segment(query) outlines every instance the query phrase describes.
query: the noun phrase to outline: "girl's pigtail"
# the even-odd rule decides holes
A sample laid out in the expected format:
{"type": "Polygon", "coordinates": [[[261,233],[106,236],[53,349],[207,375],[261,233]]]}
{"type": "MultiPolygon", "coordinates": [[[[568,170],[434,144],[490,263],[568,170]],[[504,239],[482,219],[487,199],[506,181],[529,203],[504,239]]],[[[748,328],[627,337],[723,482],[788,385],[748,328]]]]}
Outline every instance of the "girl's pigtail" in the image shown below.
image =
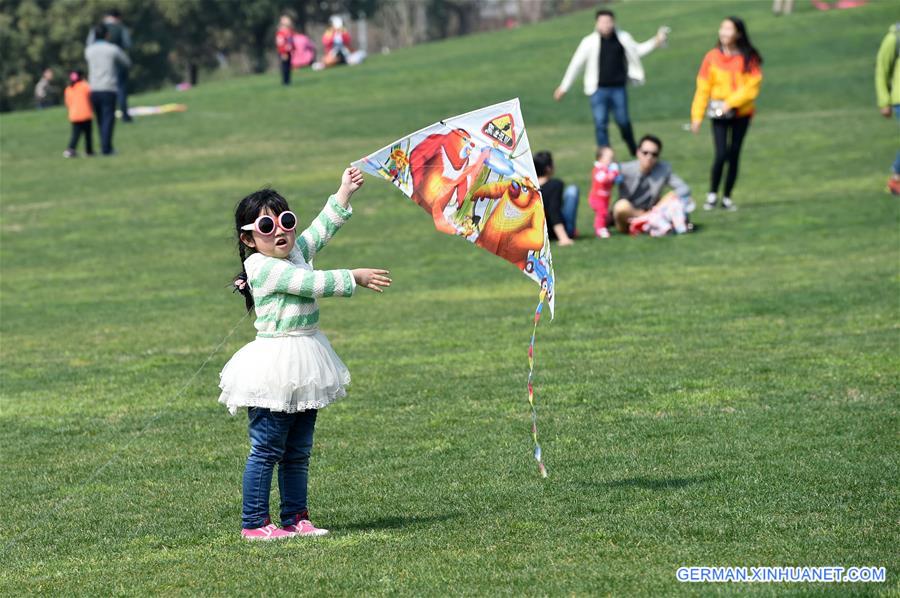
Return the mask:
{"type": "Polygon", "coordinates": [[[240,292],[244,298],[247,310],[249,311],[254,308],[254,302],[251,289],[247,279],[247,273],[243,266],[244,260],[247,258],[244,243],[238,240],[240,260],[241,258],[242,269],[238,275],[235,278],[234,282],[236,291],[240,292]]]}
{"type": "Polygon", "coordinates": [[[245,261],[253,252],[249,247],[245,245],[242,236],[247,225],[252,224],[263,210],[268,209],[274,214],[279,214],[289,209],[287,201],[272,188],[264,188],[247,196],[238,203],[235,212],[235,229],[242,269],[233,282],[236,291],[240,292],[244,297],[248,312],[254,308],[254,302],[246,271],[243,267],[245,261]]]}

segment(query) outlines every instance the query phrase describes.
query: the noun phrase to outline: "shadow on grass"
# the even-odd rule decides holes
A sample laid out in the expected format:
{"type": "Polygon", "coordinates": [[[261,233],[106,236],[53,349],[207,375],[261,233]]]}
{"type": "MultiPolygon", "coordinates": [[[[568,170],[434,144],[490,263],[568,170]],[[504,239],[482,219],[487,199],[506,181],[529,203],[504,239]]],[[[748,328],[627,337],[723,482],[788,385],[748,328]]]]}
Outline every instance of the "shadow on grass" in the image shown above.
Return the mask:
{"type": "Polygon", "coordinates": [[[653,490],[666,490],[677,489],[692,485],[705,483],[714,479],[714,476],[694,476],[696,477],[678,478],[660,478],[634,477],[595,484],[597,485],[609,488],[637,488],[653,490]]]}
{"type": "Polygon", "coordinates": [[[366,530],[389,529],[397,529],[432,524],[462,517],[463,514],[454,512],[445,514],[425,516],[411,516],[407,517],[403,516],[383,517],[369,520],[350,523],[340,526],[341,530],[366,530]]]}

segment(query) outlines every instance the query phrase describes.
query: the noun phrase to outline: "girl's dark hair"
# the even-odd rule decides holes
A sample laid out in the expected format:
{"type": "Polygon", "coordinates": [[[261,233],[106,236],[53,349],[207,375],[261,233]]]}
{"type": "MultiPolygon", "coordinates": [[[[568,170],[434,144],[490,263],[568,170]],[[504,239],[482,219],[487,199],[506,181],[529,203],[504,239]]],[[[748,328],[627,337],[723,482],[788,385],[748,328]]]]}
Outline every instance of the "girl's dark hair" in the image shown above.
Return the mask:
{"type": "MultiPolygon", "coordinates": [[[[730,16],[725,19],[731,21],[737,30],[738,36],[736,43],[738,50],[744,59],[744,72],[749,72],[753,67],[762,65],[763,61],[762,56],[752,44],[746,29],[745,23],[740,17],[730,16]]],[[[721,44],[717,39],[717,45],[721,50],[721,44]]]]}
{"type": "MultiPolygon", "coordinates": [[[[235,208],[235,222],[238,248],[242,269],[235,279],[247,280],[247,274],[243,266],[244,260],[256,251],[243,243],[241,236],[245,231],[240,230],[243,226],[254,223],[256,219],[264,209],[268,208],[273,214],[277,215],[289,209],[287,200],[272,188],[263,188],[243,198],[235,208]]],[[[247,310],[253,309],[254,303],[251,290],[248,283],[240,291],[244,297],[247,310]]]]}

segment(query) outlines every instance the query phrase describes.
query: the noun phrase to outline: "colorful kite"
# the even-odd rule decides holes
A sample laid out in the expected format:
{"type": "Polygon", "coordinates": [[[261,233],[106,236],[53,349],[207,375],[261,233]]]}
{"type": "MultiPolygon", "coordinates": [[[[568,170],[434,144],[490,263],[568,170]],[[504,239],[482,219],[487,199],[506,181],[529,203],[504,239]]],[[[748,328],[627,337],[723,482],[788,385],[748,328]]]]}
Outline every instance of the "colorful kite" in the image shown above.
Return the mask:
{"type": "MultiPolygon", "coordinates": [[[[440,121],[394,142],[353,164],[364,171],[388,180],[432,216],[436,228],[442,232],[461,237],[507,260],[540,285],[540,300],[534,316],[535,330],[545,301],[549,303],[552,319],[555,309],[554,274],[542,200],[518,98],[440,121]]],[[[528,390],[532,413],[532,433],[534,441],[534,455],[542,475],[546,474],[538,442],[533,389],[534,331],[528,351],[529,363],[528,390]]]]}

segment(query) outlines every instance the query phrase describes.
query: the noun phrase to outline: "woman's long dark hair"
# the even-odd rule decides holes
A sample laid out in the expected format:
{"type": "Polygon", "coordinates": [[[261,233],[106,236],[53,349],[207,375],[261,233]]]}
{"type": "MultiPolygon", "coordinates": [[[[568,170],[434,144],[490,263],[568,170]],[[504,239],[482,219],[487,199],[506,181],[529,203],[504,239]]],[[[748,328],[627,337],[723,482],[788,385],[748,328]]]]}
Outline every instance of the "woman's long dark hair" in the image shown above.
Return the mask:
{"type": "MultiPolygon", "coordinates": [[[[763,61],[762,56],[751,42],[746,27],[745,22],[739,17],[732,16],[725,18],[732,22],[735,27],[738,34],[736,41],[736,45],[739,52],[744,58],[744,72],[749,72],[753,67],[762,65],[763,61]]],[[[717,47],[722,48],[720,41],[717,38],[717,47]]]]}
{"type": "MultiPolygon", "coordinates": [[[[268,208],[273,214],[277,215],[289,209],[287,201],[276,190],[269,188],[263,188],[243,198],[238,204],[235,210],[235,220],[238,248],[242,269],[235,279],[247,280],[247,273],[243,266],[244,260],[256,251],[245,245],[241,238],[241,234],[247,232],[240,229],[245,225],[252,224],[264,209],[268,208]]],[[[248,311],[254,308],[253,295],[248,283],[239,292],[244,296],[246,307],[248,311]]]]}

